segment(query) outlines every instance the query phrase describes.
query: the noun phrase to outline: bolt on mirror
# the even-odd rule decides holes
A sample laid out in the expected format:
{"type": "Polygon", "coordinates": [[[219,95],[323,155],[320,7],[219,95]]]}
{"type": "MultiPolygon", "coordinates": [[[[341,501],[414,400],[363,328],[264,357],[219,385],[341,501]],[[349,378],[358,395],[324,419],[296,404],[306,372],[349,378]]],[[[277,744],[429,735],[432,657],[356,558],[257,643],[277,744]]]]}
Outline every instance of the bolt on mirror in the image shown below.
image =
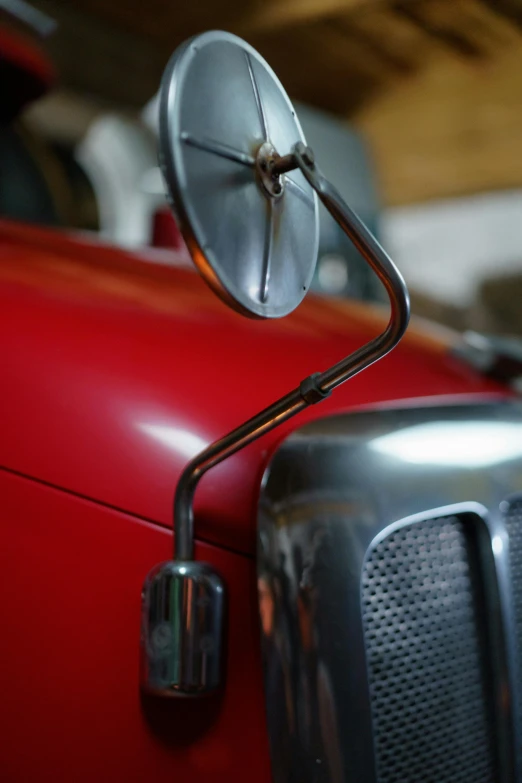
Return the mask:
{"type": "Polygon", "coordinates": [[[171,204],[193,259],[205,280],[228,305],[250,317],[273,318],[287,315],[299,305],[309,288],[315,268],[318,243],[318,197],[382,281],[390,298],[391,316],[385,332],[326,371],[308,376],[291,392],[204,450],[187,465],[178,482],[174,503],[174,560],[158,565],[146,578],[142,595],[141,682],[143,689],[164,696],[197,696],[215,691],[222,683],[223,620],[225,612],[225,585],[211,566],[194,561],[193,499],[197,484],[206,471],[307,407],[326,398],[334,388],[389,353],[405,333],[409,318],[409,297],[403,278],[374,237],[323,176],[306,141],[289,98],[271,68],[250,45],[229,33],[211,31],[191,39],[178,48],[165,70],[160,94],[160,161],[171,204]]]}

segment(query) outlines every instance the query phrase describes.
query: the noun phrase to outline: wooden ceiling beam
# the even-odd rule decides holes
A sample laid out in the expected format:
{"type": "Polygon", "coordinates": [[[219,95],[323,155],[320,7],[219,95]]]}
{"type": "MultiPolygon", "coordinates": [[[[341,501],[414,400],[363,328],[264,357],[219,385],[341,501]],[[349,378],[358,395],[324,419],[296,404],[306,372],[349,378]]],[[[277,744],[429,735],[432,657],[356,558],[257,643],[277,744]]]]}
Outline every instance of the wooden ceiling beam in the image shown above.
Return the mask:
{"type": "MultiPolygon", "coordinates": [[[[343,115],[353,110],[367,93],[370,86],[367,73],[356,71],[347,75],[346,62],[342,53],[332,47],[327,49],[317,65],[310,55],[310,48],[317,45],[318,36],[309,28],[305,26],[294,30],[293,35],[285,40],[284,33],[251,36],[250,41],[267,60],[282,80],[286,90],[293,99],[302,101],[326,110],[343,115]],[[295,67],[300,63],[307,63],[307,67],[295,67]]],[[[323,34],[323,42],[327,40],[323,34]]]]}
{"type": "Polygon", "coordinates": [[[138,33],[108,24],[102,19],[78,9],[79,3],[69,4],[53,0],[37,0],[37,5],[58,21],[57,31],[45,41],[46,49],[56,65],[60,76],[60,86],[93,98],[110,105],[141,108],[158,90],[163,70],[172,50],[169,46],[148,39],[138,33]]]}
{"type": "Polygon", "coordinates": [[[484,54],[482,48],[467,32],[466,27],[462,27],[459,23],[455,24],[454,8],[448,8],[447,2],[421,2],[413,3],[409,0],[397,0],[391,4],[391,8],[395,13],[399,14],[416,26],[427,36],[455,51],[459,55],[472,58],[481,58],[484,54]]]}
{"type": "Polygon", "coordinates": [[[323,19],[335,17],[366,7],[376,4],[379,0],[272,0],[268,2],[263,0],[251,9],[239,19],[237,26],[238,34],[247,35],[254,32],[271,32],[291,28],[295,25],[309,24],[323,19]]]}
{"type": "Polygon", "coordinates": [[[522,8],[519,0],[483,0],[490,8],[495,13],[503,16],[516,24],[520,27],[522,27],[522,8]]]}
{"type": "Polygon", "coordinates": [[[379,63],[385,72],[395,76],[404,76],[411,75],[416,70],[417,58],[414,53],[394,45],[390,15],[386,13],[386,29],[387,35],[381,37],[380,30],[376,29],[374,21],[368,24],[368,15],[355,15],[351,18],[341,17],[330,22],[344,35],[347,44],[352,51],[358,51],[365,60],[371,59],[379,63]]]}

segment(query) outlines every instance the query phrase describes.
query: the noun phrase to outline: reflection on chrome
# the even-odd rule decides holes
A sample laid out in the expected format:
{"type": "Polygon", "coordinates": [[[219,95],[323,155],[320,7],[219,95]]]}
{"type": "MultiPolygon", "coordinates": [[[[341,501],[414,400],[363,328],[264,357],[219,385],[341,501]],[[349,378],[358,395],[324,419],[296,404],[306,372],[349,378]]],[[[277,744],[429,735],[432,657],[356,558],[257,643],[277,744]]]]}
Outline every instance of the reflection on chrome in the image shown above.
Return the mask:
{"type": "MultiPolygon", "coordinates": [[[[297,564],[290,559],[281,557],[281,569],[271,573],[261,570],[258,583],[267,706],[267,717],[271,731],[271,752],[273,767],[273,783],[283,783],[287,781],[343,783],[343,762],[338,731],[338,717],[331,674],[325,661],[321,659],[317,627],[319,604],[313,590],[309,590],[304,579],[296,590],[292,588],[296,575],[303,563],[297,564]],[[289,605],[295,599],[296,612],[289,605]]],[[[316,540],[316,545],[320,544],[320,535],[316,540]]]]}
{"type": "Polygon", "coordinates": [[[407,428],[378,437],[371,442],[370,447],[374,450],[412,464],[479,467],[485,467],[501,462],[522,457],[522,424],[507,423],[491,421],[468,421],[459,423],[442,421],[422,424],[407,428]]]}
{"type": "Polygon", "coordinates": [[[208,442],[194,433],[174,426],[166,425],[141,423],[138,428],[169,448],[169,449],[178,453],[185,458],[190,459],[207,447],[208,442]]]}
{"type": "Polygon", "coordinates": [[[327,417],[310,423],[289,437],[273,456],[263,481],[259,505],[258,582],[267,721],[274,783],[377,783],[383,766],[397,770],[396,780],[421,780],[403,773],[417,752],[408,738],[419,728],[417,711],[401,712],[400,692],[408,693],[411,703],[422,712],[426,727],[425,780],[476,780],[470,758],[452,738],[461,729],[467,694],[449,665],[458,653],[437,630],[452,623],[454,607],[475,601],[473,585],[477,584],[477,624],[463,628],[469,675],[477,679],[476,715],[485,715],[477,742],[492,769],[495,780],[513,780],[517,749],[522,745],[517,736],[517,629],[513,606],[517,575],[510,564],[510,540],[506,526],[506,500],[522,493],[522,404],[498,401],[493,403],[374,411],[327,417]],[[448,689],[451,697],[443,717],[447,732],[441,737],[439,701],[423,697],[430,690],[448,689]],[[409,559],[393,562],[399,532],[419,526],[410,536],[409,559]],[[376,716],[382,718],[383,703],[396,715],[397,730],[383,739],[376,716]],[[415,600],[411,585],[429,600],[413,626],[407,618],[415,600]],[[376,705],[373,678],[377,667],[383,667],[378,684],[385,694],[376,705]],[[437,775],[441,750],[454,775],[437,775]],[[439,668],[426,668],[423,655],[415,659],[417,647],[434,658],[439,668]],[[393,594],[396,612],[381,612],[384,596],[393,594]],[[491,664],[492,670],[471,667],[472,656],[491,664]],[[383,568],[373,571],[365,566],[380,557],[383,568]],[[369,611],[380,618],[368,627],[369,611]],[[461,542],[456,548],[448,537],[448,531],[461,542]],[[491,725],[496,739],[489,740],[491,725]]]}
{"type": "Polygon", "coordinates": [[[492,537],[492,550],[495,555],[501,555],[503,552],[504,546],[502,538],[499,534],[492,537]]]}

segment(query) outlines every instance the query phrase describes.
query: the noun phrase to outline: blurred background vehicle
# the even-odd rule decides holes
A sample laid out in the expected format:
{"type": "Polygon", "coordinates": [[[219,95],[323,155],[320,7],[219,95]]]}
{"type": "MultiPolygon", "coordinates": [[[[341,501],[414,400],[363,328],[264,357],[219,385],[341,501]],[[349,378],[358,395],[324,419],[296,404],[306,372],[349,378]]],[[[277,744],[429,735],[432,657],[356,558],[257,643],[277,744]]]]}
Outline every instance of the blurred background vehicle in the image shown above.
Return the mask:
{"type": "MultiPolygon", "coordinates": [[[[412,292],[413,312],[453,327],[513,335],[522,334],[517,292],[522,285],[522,100],[521,10],[515,0],[390,0],[377,4],[362,0],[351,3],[250,0],[241,4],[220,0],[195,9],[172,7],[155,0],[144,11],[121,1],[106,5],[94,0],[79,0],[74,5],[39,0],[31,5],[56,20],[57,28],[44,44],[48,56],[56,65],[61,78],[49,94],[29,107],[14,130],[3,127],[0,145],[3,184],[0,194],[1,214],[99,234],[119,246],[170,248],[183,257],[186,251],[166,204],[156,164],[154,98],[162,71],[172,49],[187,36],[212,27],[226,28],[248,39],[271,63],[297,103],[302,125],[327,175],[380,238],[400,266],[412,292]]],[[[335,225],[321,214],[321,244],[314,288],[326,295],[379,300],[381,290],[335,225]]]]}

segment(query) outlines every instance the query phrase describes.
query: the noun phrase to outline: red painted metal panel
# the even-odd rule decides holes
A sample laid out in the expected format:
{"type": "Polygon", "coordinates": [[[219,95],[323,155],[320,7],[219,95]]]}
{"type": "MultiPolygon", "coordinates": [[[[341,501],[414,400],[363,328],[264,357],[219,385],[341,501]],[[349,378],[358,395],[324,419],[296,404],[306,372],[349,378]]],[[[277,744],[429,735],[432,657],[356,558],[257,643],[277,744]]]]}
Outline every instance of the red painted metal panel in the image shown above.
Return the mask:
{"type": "MultiPolygon", "coordinates": [[[[309,297],[294,314],[279,321],[252,321],[227,309],[193,271],[144,262],[123,251],[24,226],[0,223],[0,355],[3,363],[0,390],[0,465],[169,526],[173,494],[180,471],[196,452],[296,386],[309,373],[322,370],[379,333],[387,319],[387,311],[375,313],[360,304],[309,297]]],[[[196,526],[200,538],[252,553],[255,541],[255,507],[259,482],[269,453],[286,433],[311,418],[358,407],[437,396],[479,396],[503,391],[470,368],[447,355],[445,344],[413,327],[394,353],[340,388],[328,400],[312,408],[208,473],[203,479],[196,500],[196,526]]]]}
{"type": "Polygon", "coordinates": [[[35,781],[74,781],[78,783],[160,780],[267,783],[270,779],[262,684],[254,560],[201,543],[196,549],[198,559],[211,562],[224,576],[229,590],[228,682],[221,700],[163,702],[150,698],[141,702],[138,684],[140,594],[143,578],[153,565],[171,556],[172,536],[167,530],[0,470],[0,522],[3,542],[0,554],[1,629],[0,705],[0,779],[12,783],[35,781]]]}

